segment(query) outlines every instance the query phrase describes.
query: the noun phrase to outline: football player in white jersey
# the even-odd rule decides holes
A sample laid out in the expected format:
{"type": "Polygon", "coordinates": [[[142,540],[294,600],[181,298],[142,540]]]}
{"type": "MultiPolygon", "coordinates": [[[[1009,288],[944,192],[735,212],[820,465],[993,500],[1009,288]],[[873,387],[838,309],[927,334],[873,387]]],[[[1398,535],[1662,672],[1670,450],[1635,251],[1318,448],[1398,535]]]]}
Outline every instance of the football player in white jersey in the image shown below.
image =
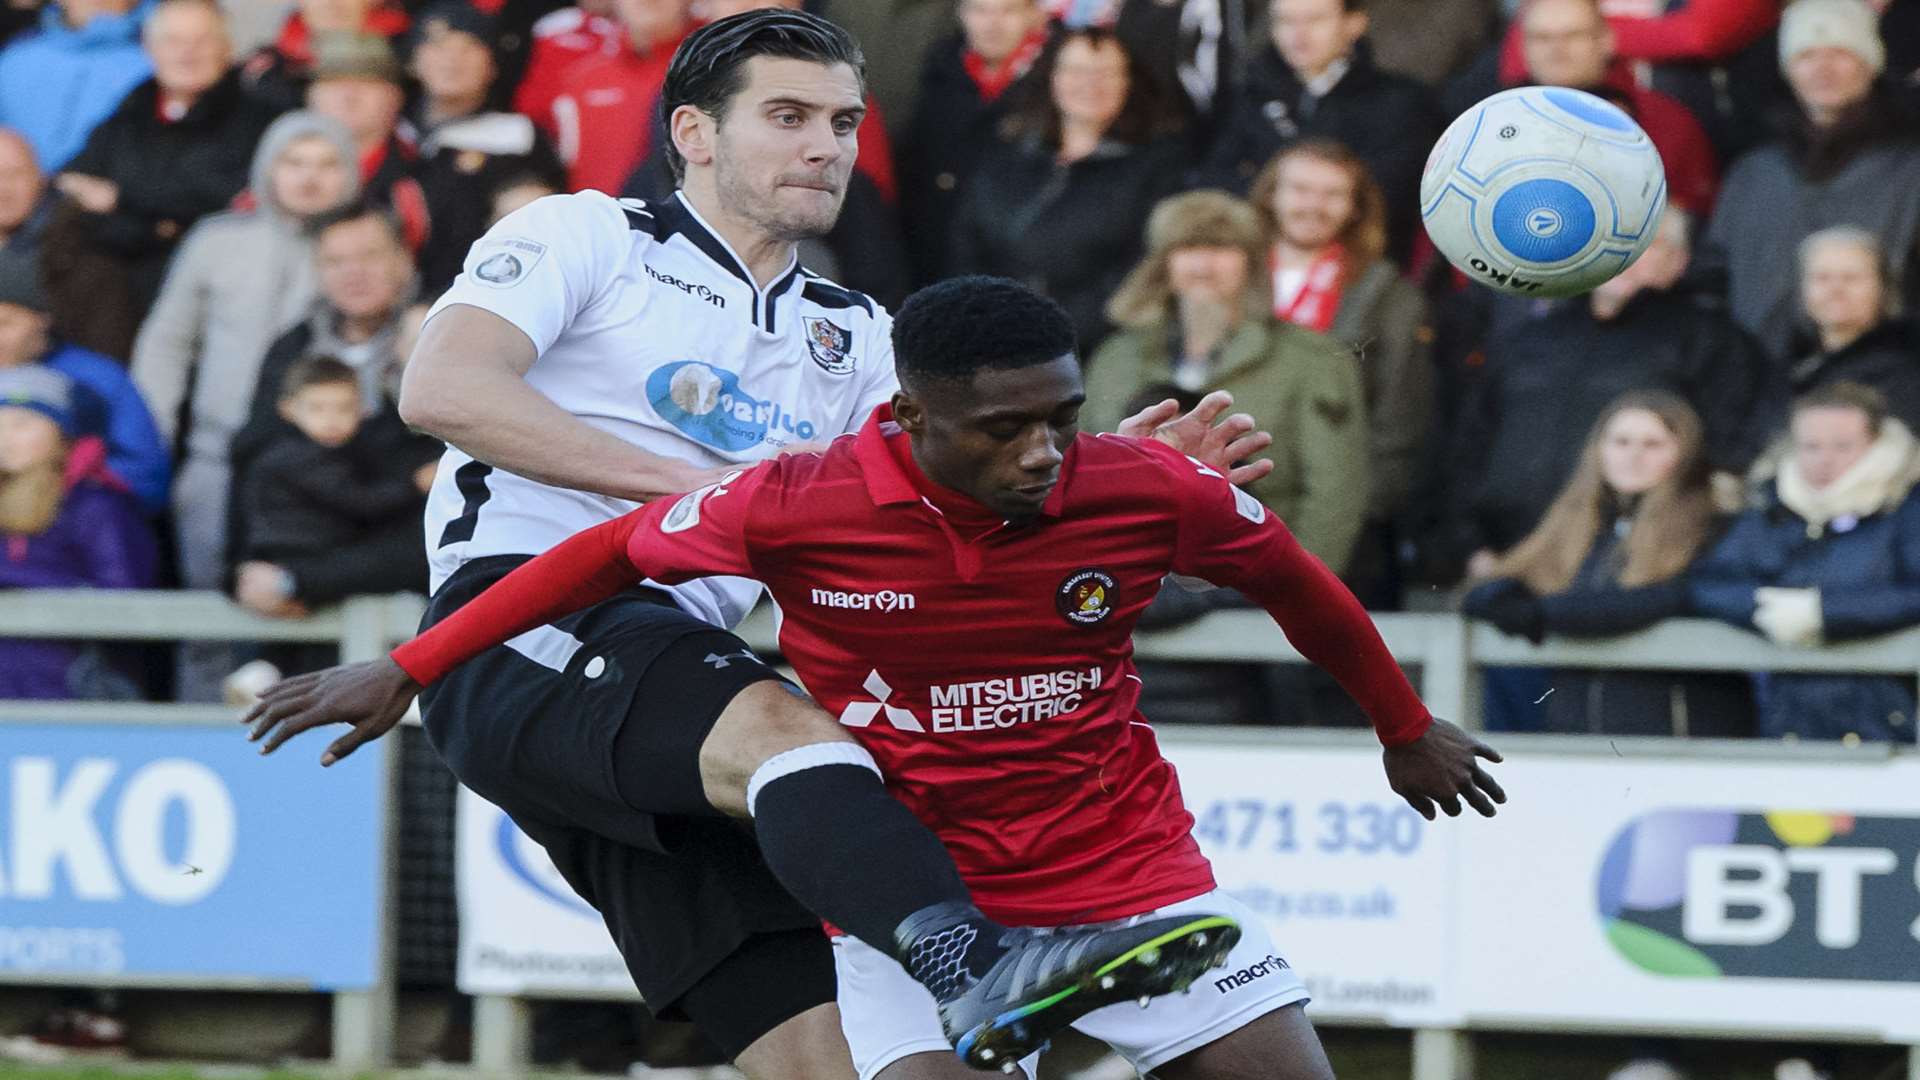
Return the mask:
{"type": "MultiPolygon", "coordinates": [[[[726,631],[753,605],[759,586],[736,579],[637,588],[475,658],[421,696],[430,739],[460,780],[507,811],[605,919],[652,1011],[693,1021],[755,1080],[853,1077],[834,1002],[833,958],[815,915],[898,960],[939,1000],[944,1028],[974,1067],[1009,1067],[1092,1006],[1184,987],[1238,937],[1194,916],[1043,934],[1000,926],[977,911],[939,840],[886,792],[874,759],[833,720],[726,631]]],[[[794,244],[832,227],[848,182],[865,97],[859,48],[843,30],[815,16],[774,8],[721,19],[690,35],[673,58],[662,93],[679,192],[658,205],[618,202],[594,191],[542,199],[506,217],[469,253],[464,273],[431,314],[407,369],[400,407],[406,420],[451,444],[426,515],[435,589],[426,622],[439,621],[521,563],[581,529],[619,516],[647,498],[724,483],[731,467],[854,430],[895,391],[888,315],[869,300],[798,268],[794,244]]],[[[1245,416],[1215,425],[1223,400],[1173,422],[1171,402],[1129,423],[1222,468],[1266,444],[1245,416]]],[[[365,722],[328,748],[326,764],[391,726],[365,722]]],[[[325,720],[385,714],[361,708],[275,731],[270,745],[325,720]]]]}

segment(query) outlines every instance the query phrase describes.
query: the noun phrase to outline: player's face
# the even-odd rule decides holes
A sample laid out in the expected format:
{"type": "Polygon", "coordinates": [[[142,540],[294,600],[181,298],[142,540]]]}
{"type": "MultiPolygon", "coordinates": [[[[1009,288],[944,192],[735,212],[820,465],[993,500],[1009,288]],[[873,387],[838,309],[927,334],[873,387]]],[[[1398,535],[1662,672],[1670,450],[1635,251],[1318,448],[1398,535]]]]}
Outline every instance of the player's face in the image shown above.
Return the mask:
{"type": "Polygon", "coordinates": [[[1605,22],[1594,8],[1583,0],[1534,0],[1525,10],[1522,32],[1523,53],[1533,81],[1543,85],[1591,88],[1603,83],[1614,43],[1605,22]]]}
{"type": "Polygon", "coordinates": [[[851,66],[763,56],[749,59],[747,85],[733,97],[723,120],[712,130],[714,180],[721,208],[776,240],[791,242],[826,234],[837,220],[858,150],[857,131],[865,112],[861,83],[851,66]]]}
{"type": "Polygon", "coordinates": [[[1794,415],[1790,425],[1794,463],[1811,489],[1819,490],[1828,487],[1865,454],[1874,442],[1868,417],[1861,409],[1841,406],[1799,409],[1794,415]]]}
{"type": "Polygon", "coordinates": [[[1651,490],[1672,475],[1679,461],[1680,447],[1678,439],[1659,416],[1650,410],[1633,408],[1622,410],[1611,417],[1602,432],[1600,452],[1603,480],[1618,495],[1633,496],[1651,490]]]}
{"type": "Polygon", "coordinates": [[[1046,364],[1013,369],[981,371],[969,384],[934,383],[915,392],[895,395],[895,415],[912,437],[915,460],[934,482],[968,495],[1014,524],[1034,520],[1057,484],[1064,455],[1078,432],[1079,412],[1085,398],[1079,359],[1070,353],[1046,364]]]}
{"type": "Polygon", "coordinates": [[[1884,308],[1885,292],[1875,253],[1856,244],[1830,243],[1818,246],[1808,253],[1802,276],[1802,296],[1809,318],[1823,330],[1858,333],[1870,328],[1878,321],[1884,308]]]}

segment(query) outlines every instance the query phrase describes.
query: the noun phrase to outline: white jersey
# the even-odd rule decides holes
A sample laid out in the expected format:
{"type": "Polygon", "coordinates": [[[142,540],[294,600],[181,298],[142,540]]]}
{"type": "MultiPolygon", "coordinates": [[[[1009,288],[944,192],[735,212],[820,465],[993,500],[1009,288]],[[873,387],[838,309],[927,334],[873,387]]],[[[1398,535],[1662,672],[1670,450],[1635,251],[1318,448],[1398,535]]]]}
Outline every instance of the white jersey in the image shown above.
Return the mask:
{"type": "MultiPolygon", "coordinates": [[[[650,452],[707,466],[758,461],[793,443],[828,439],[856,429],[896,389],[889,315],[866,296],[831,284],[793,263],[765,289],[757,288],[742,261],[680,195],[651,204],[588,192],[542,198],[499,221],[470,251],[462,273],[427,318],[457,303],[479,307],[510,321],[530,338],[538,352],[526,382],[574,416],[650,452]]],[[[574,533],[632,511],[638,503],[542,484],[480,462],[450,446],[429,497],[424,524],[434,590],[465,561],[490,555],[538,555],[574,533]]],[[[741,578],[706,578],[670,588],[682,608],[707,622],[731,628],[754,606],[761,586],[741,578]]]]}

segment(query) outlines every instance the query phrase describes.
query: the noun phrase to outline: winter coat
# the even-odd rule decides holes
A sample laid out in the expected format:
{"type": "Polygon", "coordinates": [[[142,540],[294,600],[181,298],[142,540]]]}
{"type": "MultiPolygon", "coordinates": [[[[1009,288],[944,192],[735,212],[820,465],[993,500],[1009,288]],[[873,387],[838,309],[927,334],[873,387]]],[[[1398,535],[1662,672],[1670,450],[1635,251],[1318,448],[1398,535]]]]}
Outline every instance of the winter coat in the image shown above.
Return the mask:
{"type": "Polygon", "coordinates": [[[1424,296],[1384,258],[1364,270],[1344,290],[1329,335],[1355,351],[1364,387],[1368,427],[1369,521],[1390,519],[1410,496],[1427,443],[1432,418],[1435,374],[1430,349],[1432,335],[1424,296]]]}
{"type": "Polygon", "coordinates": [[[432,229],[418,259],[425,295],[436,296],[445,290],[459,274],[469,248],[485,233],[491,218],[493,194],[503,182],[527,174],[553,178],[556,183],[564,171],[555,153],[528,118],[508,113],[482,113],[439,124],[423,136],[413,174],[423,192],[432,229]]]}
{"type": "Polygon", "coordinates": [[[928,54],[922,69],[916,110],[900,144],[903,218],[917,283],[930,283],[942,277],[951,263],[952,223],[963,198],[962,184],[970,178],[981,155],[999,141],[997,131],[1011,103],[1027,92],[1028,76],[1023,76],[991,101],[985,100],[964,64],[965,37],[957,35],[939,42],[928,54]]]}
{"type": "MultiPolygon", "coordinates": [[[[44,531],[34,535],[0,534],[0,589],[69,588],[148,588],[157,581],[157,543],[151,527],[133,499],[104,473],[105,449],[94,439],[75,441],[66,465],[67,489],[55,521],[44,531]]],[[[82,655],[82,648],[65,642],[42,640],[0,640],[0,698],[66,699],[76,696],[76,662],[82,655]]]]}
{"type": "Polygon", "coordinates": [[[1431,91],[1415,81],[1378,69],[1364,40],[1355,46],[1349,68],[1323,98],[1310,98],[1301,82],[1270,43],[1254,56],[1229,105],[1201,177],[1207,186],[1220,186],[1244,194],[1258,173],[1276,153],[1302,138],[1333,137],[1351,148],[1368,166],[1383,193],[1387,207],[1391,255],[1403,263],[1417,230],[1419,180],[1429,151],[1444,126],[1431,91]]]}
{"type": "Polygon", "coordinates": [[[63,374],[86,391],[97,404],[98,416],[85,415],[91,410],[82,408],[81,428],[102,438],[106,448],[106,468],[124,485],[148,514],[158,514],[166,508],[171,480],[171,455],[139,390],[123,366],[109,358],[74,345],[57,343],[38,362],[63,374]]]}
{"type": "MultiPolygon", "coordinates": [[[[251,187],[257,198],[254,210],[213,215],[196,225],[183,241],[135,345],[132,372],[164,436],[185,446],[174,496],[183,579],[190,588],[218,587],[224,561],[230,442],[247,415],[262,360],[275,337],[308,313],[317,289],[312,244],[303,224],[273,204],[268,176],[272,163],[291,141],[310,134],[331,137],[345,163],[356,159],[351,139],[338,124],[302,111],[281,117],[267,131],[253,160],[251,187]]],[[[349,172],[349,194],[357,190],[357,175],[349,172]]]]}
{"type": "MultiPolygon", "coordinates": [[[[1221,347],[1206,390],[1225,389],[1234,395],[1236,409],[1252,414],[1275,435],[1272,447],[1260,455],[1276,462],[1274,471],[1247,489],[1282,519],[1305,546],[1337,573],[1345,568],[1367,509],[1367,427],[1361,376],[1351,352],[1328,337],[1268,318],[1253,318],[1238,327],[1221,347]]],[[[1171,383],[1172,328],[1164,322],[1118,332],[1094,355],[1086,374],[1087,401],[1080,415],[1083,430],[1110,432],[1127,413],[1126,406],[1142,392],[1171,383]]]]}
{"type": "Polygon", "coordinates": [[[110,180],[120,188],[116,210],[107,214],[84,213],[81,217],[94,244],[127,264],[132,302],[143,315],[157,293],[168,259],[185,231],[202,217],[226,208],[246,184],[253,152],[274,114],[241,91],[237,68],[217,82],[177,122],[158,119],[159,86],[152,78],[136,87],[90,136],[82,150],[66,165],[67,170],[110,180]]]}
{"type": "MultiPolygon", "coordinates": [[[[1554,693],[1545,701],[1545,731],[1564,733],[1717,737],[1743,737],[1753,734],[1754,720],[1750,683],[1743,675],[1607,669],[1555,669],[1550,677],[1554,693]]],[[[1467,594],[1462,604],[1465,615],[1494,622],[1510,633],[1517,630],[1537,640],[1546,635],[1575,638],[1611,637],[1636,632],[1689,612],[1689,584],[1685,575],[1641,586],[1623,587],[1617,579],[1625,557],[1623,545],[1633,521],[1625,517],[1603,524],[1568,588],[1560,592],[1537,597],[1518,579],[1498,579],[1481,584],[1467,594]],[[1531,626],[1518,626],[1499,616],[1515,608],[1527,613],[1531,626]]]]}
{"type": "Polygon", "coordinates": [[[321,446],[294,430],[271,440],[249,467],[240,485],[238,514],[244,522],[244,541],[238,559],[275,562],[284,557],[320,555],[353,542],[365,532],[399,519],[418,520],[425,496],[404,476],[365,473],[351,445],[331,448],[321,446]]]}
{"type": "Polygon", "coordinates": [[[60,5],[48,3],[43,10],[38,31],[15,38],[0,53],[0,126],[18,130],[32,146],[44,174],[52,175],[64,169],[69,159],[81,149],[94,127],[107,117],[133,88],[151,76],[151,65],[140,43],[141,27],[156,0],[144,0],[122,15],[102,14],[78,30],[66,26],[60,5]]]}
{"type": "Polygon", "coordinates": [[[963,186],[952,238],[951,273],[995,274],[1020,279],[1060,303],[1072,318],[1086,357],[1110,331],[1102,308],[1142,255],[1146,220],[1155,204],[1178,189],[1183,153],[1178,141],[1163,140],[1141,145],[1107,141],[1084,159],[1061,166],[1053,150],[1034,138],[988,148],[963,186]]]}
{"type": "MultiPolygon", "coordinates": [[[[1880,492],[1879,508],[1867,515],[1841,515],[1818,525],[1795,513],[1781,498],[1778,478],[1762,484],[1752,504],[1691,575],[1690,601],[1694,612],[1755,631],[1756,591],[1759,587],[1817,588],[1824,641],[1841,642],[1885,634],[1920,624],[1920,499],[1911,498],[1918,463],[1910,456],[1905,470],[1880,492]]],[[[1768,673],[1758,678],[1760,732],[1765,735],[1835,740],[1853,734],[1866,741],[1914,742],[1915,690],[1912,676],[1768,673]]]]}
{"type": "Polygon", "coordinates": [[[1736,162],[1727,175],[1695,265],[1703,280],[1723,280],[1733,319],[1778,356],[1787,348],[1799,307],[1796,247],[1806,236],[1835,225],[1854,225],[1870,230],[1897,259],[1895,285],[1912,304],[1920,299],[1920,269],[1913,266],[1920,241],[1920,141],[1901,131],[1886,102],[1876,102],[1851,130],[1830,140],[1829,165],[1808,167],[1814,156],[1805,132],[1758,147],[1736,162]]]}
{"type": "Polygon", "coordinates": [[[1831,354],[1820,349],[1816,339],[1795,352],[1800,358],[1789,367],[1792,391],[1795,396],[1838,381],[1850,381],[1872,387],[1885,395],[1892,412],[1912,430],[1920,431],[1920,328],[1908,321],[1887,321],[1831,354]]]}
{"type": "Polygon", "coordinates": [[[1665,389],[1685,398],[1703,418],[1709,460],[1717,470],[1741,473],[1758,454],[1777,411],[1778,376],[1758,348],[1722,315],[1685,292],[1640,293],[1611,321],[1596,320],[1585,297],[1557,301],[1494,296],[1478,289],[1468,297],[1488,317],[1483,360],[1474,374],[1456,423],[1447,469],[1450,506],[1436,543],[1452,546],[1445,558],[1458,564],[1476,549],[1507,550],[1532,530],[1572,473],[1591,428],[1609,402],[1628,390],[1665,389]]]}
{"type": "Polygon", "coordinates": [[[94,245],[85,221],[87,214],[50,188],[21,227],[0,243],[0,251],[23,254],[39,263],[41,283],[49,303],[52,337],[125,362],[130,358],[140,315],[134,311],[123,264],[94,245]]]}

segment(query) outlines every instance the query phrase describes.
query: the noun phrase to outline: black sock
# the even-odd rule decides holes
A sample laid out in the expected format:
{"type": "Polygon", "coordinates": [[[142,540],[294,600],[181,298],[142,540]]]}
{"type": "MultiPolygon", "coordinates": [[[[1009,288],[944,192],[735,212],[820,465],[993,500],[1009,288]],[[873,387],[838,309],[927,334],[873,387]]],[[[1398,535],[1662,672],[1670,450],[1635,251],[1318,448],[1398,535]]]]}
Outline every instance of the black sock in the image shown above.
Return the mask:
{"type": "Polygon", "coordinates": [[[886,792],[877,772],[866,765],[835,761],[782,773],[758,785],[750,799],[759,846],[775,876],[806,907],[868,945],[901,960],[916,978],[928,982],[909,960],[916,942],[950,932],[948,941],[961,966],[975,975],[999,955],[1001,928],[979,912],[943,844],[907,808],[886,792]]]}

